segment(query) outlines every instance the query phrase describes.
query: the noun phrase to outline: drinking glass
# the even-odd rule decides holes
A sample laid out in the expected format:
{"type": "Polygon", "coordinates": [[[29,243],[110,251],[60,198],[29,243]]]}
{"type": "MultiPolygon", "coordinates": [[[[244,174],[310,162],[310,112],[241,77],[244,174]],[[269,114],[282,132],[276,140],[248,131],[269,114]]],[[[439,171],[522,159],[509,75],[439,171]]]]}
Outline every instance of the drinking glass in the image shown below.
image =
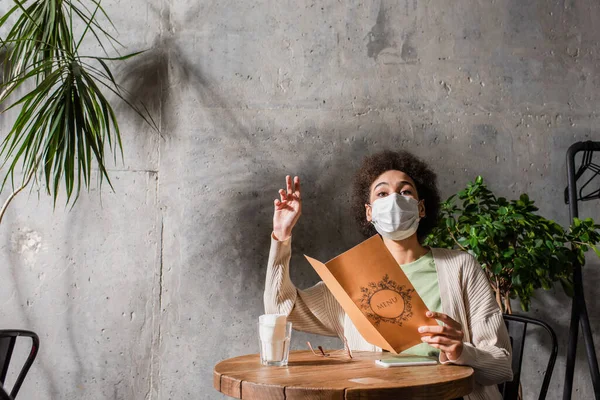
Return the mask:
{"type": "Polygon", "coordinates": [[[258,325],[259,333],[260,357],[262,365],[271,366],[287,366],[289,354],[292,327],[292,323],[290,322],[276,324],[259,321],[258,325]]]}

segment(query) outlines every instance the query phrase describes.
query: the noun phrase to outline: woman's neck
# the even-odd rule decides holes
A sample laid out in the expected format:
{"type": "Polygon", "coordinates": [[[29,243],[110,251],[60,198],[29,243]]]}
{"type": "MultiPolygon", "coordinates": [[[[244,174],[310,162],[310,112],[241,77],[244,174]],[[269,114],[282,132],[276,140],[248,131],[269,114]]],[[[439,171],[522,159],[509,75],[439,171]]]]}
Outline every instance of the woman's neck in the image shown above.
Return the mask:
{"type": "Polygon", "coordinates": [[[403,240],[397,241],[385,238],[383,238],[384,243],[398,264],[401,265],[407,264],[416,260],[426,254],[429,250],[420,244],[415,233],[415,234],[408,238],[403,240]]]}

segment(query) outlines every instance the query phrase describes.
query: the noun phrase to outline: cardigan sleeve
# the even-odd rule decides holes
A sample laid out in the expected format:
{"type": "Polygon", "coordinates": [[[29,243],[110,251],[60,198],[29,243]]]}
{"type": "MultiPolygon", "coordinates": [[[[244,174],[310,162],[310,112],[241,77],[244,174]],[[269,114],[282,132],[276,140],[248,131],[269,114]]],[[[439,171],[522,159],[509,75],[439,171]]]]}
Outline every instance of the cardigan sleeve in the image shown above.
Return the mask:
{"type": "Polygon", "coordinates": [[[513,376],[511,364],[512,351],[509,337],[500,308],[496,302],[487,277],[481,267],[473,257],[469,256],[463,271],[463,292],[464,302],[468,319],[468,328],[471,341],[463,343],[463,351],[457,360],[449,360],[440,354],[440,359],[444,364],[449,363],[472,366],[475,372],[475,380],[482,385],[492,385],[512,380],[513,376]]]}
{"type": "Polygon", "coordinates": [[[330,336],[342,337],[344,312],[342,308],[323,282],[318,283],[310,288],[303,290],[296,289],[289,276],[289,265],[291,257],[291,237],[284,241],[279,241],[271,236],[271,245],[267,269],[264,296],[265,313],[286,314],[294,329],[306,332],[330,336]]]}

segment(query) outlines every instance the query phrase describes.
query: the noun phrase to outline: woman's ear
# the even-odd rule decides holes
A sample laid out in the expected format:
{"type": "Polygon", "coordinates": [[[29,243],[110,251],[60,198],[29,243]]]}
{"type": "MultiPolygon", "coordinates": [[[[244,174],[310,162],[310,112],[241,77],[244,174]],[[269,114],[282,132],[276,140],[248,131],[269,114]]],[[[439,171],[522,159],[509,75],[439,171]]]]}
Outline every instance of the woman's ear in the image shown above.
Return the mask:
{"type": "Polygon", "coordinates": [[[421,200],[419,203],[418,207],[419,211],[419,216],[420,218],[424,218],[426,215],[425,209],[424,200],[421,200]]]}
{"type": "Polygon", "coordinates": [[[369,222],[373,221],[372,220],[372,208],[370,204],[365,204],[366,220],[369,222]]]}

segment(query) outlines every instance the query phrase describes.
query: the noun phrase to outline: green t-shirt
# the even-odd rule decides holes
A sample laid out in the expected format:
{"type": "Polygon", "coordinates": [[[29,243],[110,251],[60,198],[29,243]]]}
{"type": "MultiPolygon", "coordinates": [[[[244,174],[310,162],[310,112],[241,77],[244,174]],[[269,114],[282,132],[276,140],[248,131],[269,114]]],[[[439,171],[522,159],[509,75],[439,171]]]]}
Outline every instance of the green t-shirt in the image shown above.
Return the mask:
{"type": "MultiPolygon", "coordinates": [[[[431,251],[420,258],[408,264],[401,265],[402,269],[429,310],[436,312],[442,312],[441,301],[436,268],[433,256],[431,251]]],[[[420,343],[402,352],[404,354],[409,354],[425,356],[433,356],[437,357],[440,351],[426,343],[420,343]]]]}

